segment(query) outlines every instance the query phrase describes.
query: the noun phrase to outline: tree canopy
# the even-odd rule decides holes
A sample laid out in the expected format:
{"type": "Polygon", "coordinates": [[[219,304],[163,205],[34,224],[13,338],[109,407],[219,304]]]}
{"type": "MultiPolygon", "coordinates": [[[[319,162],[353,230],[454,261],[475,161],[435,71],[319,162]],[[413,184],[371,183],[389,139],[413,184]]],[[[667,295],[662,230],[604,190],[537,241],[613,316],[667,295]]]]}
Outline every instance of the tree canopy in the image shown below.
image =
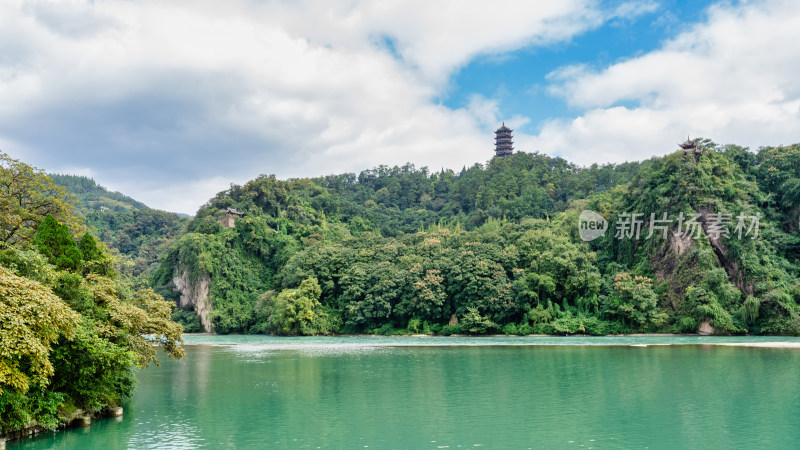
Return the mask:
{"type": "Polygon", "coordinates": [[[315,310],[295,292],[306,279],[316,279],[320,288],[319,304],[338,327],[325,332],[366,333],[419,332],[444,333],[529,332],[598,334],[640,331],[695,331],[706,321],[719,333],[797,333],[799,233],[785,212],[797,207],[794,184],[798,178],[795,147],[761,149],[757,154],[737,146],[720,146],[708,140],[697,140],[702,155],[685,157],[679,152],[638,163],[582,167],[546,155],[521,153],[454,171],[382,166],[356,174],[332,175],[318,178],[281,180],[265,175],[220,193],[202,206],[187,227],[187,233],[171,247],[152,279],[155,289],[170,299],[179,298],[172,279],[183,270],[209,281],[210,317],[216,332],[301,333],[295,325],[276,326],[282,319],[315,310]],[[718,213],[761,218],[762,239],[719,240],[709,222],[718,213]],[[698,219],[698,239],[680,240],[672,232],[646,239],[652,218],[664,214],[698,219]],[[611,223],[605,237],[586,244],[578,236],[577,218],[583,209],[594,210],[611,223]],[[631,211],[642,215],[640,240],[614,238],[620,218],[631,211]],[[219,224],[227,207],[244,212],[231,229],[219,224]]]}
{"type": "Polygon", "coordinates": [[[85,229],[73,212],[76,198],[68,193],[66,189],[58,185],[42,171],[0,152],[0,241],[21,247],[28,244],[36,232],[40,223],[49,215],[64,223],[74,231],[79,232],[85,229]]]}

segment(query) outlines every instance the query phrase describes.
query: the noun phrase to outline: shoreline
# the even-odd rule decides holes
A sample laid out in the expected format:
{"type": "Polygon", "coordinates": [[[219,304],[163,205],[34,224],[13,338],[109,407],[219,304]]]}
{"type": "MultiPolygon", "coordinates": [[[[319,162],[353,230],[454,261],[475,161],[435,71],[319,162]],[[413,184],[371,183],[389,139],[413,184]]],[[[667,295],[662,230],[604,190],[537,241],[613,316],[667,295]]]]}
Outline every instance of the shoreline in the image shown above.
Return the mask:
{"type": "MultiPolygon", "coordinates": [[[[422,334],[406,335],[381,335],[365,334],[322,336],[280,336],[253,334],[235,334],[221,335],[213,333],[183,333],[187,337],[219,336],[221,340],[227,337],[238,338],[242,337],[253,338],[258,337],[279,340],[345,338],[384,340],[396,339],[401,341],[414,339],[435,341],[439,340],[443,343],[451,339],[468,339],[477,341],[484,340],[490,342],[500,338],[512,341],[509,345],[516,345],[525,346],[525,343],[512,343],[516,340],[531,338],[540,338],[545,339],[549,342],[539,342],[531,341],[531,346],[613,346],[636,347],[663,346],[716,346],[785,349],[800,349],[800,337],[774,335],[754,336],[716,336],[700,334],[671,334],[667,333],[610,335],[597,336],[591,335],[542,335],[538,334],[526,335],[461,335],[439,336],[422,334]],[[631,342],[627,343],[611,342],[601,342],[609,338],[623,339],[628,338],[704,338],[703,341],[689,342],[631,342]],[[745,338],[765,339],[761,342],[714,342],[715,338],[745,338]],[[562,340],[579,340],[573,343],[558,343],[562,340]],[[580,340],[593,341],[595,342],[580,342],[580,340]]],[[[255,342],[230,343],[190,342],[182,345],[260,345],[255,342]]],[[[294,346],[290,342],[280,343],[273,341],[265,344],[269,346],[277,344],[287,350],[294,346]]],[[[303,347],[328,346],[328,344],[317,341],[299,345],[303,347]]],[[[374,344],[379,347],[385,344],[374,344]]],[[[394,345],[387,343],[388,347],[394,345]]],[[[492,345],[505,345],[501,343],[492,345]]]]}
{"type": "Polygon", "coordinates": [[[762,343],[722,343],[710,344],[713,345],[717,345],[735,347],[742,347],[765,348],[800,348],[800,342],[792,343],[794,342],[766,342],[762,343]]]}
{"type": "Polygon", "coordinates": [[[18,429],[6,430],[0,434],[0,450],[5,450],[8,443],[16,443],[28,440],[43,434],[49,433],[56,434],[72,428],[85,428],[90,427],[93,421],[115,419],[120,420],[123,415],[123,408],[119,406],[112,406],[108,405],[96,411],[86,411],[78,409],[63,417],[60,423],[54,428],[45,428],[34,422],[18,429]]]}

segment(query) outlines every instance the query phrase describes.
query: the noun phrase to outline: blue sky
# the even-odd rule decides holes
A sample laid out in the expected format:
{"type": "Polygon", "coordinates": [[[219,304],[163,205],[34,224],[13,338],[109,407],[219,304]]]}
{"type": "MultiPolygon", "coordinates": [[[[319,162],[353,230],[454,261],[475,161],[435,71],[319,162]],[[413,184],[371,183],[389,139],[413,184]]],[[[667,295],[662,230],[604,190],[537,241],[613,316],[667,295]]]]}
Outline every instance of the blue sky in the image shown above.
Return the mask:
{"type": "MultiPolygon", "coordinates": [[[[704,0],[692,1],[681,1],[673,0],[654,3],[652,10],[633,17],[607,21],[597,28],[577,35],[568,41],[544,47],[522,48],[499,55],[493,54],[480,56],[471,61],[452,76],[449,87],[441,94],[440,101],[446,106],[455,109],[467,106],[472,96],[476,94],[497,100],[500,117],[523,116],[531,120],[518,128],[520,132],[537,133],[542,121],[552,117],[568,117],[575,114],[576,110],[567,106],[561,99],[547,93],[547,75],[560,67],[578,64],[583,64],[599,68],[658,49],[661,43],[678,35],[687,24],[692,25],[706,19],[706,8],[713,2],[704,0]]],[[[606,2],[603,7],[610,8],[625,2],[606,2]]]]}
{"type": "Polygon", "coordinates": [[[687,134],[748,146],[791,144],[800,141],[800,45],[800,3],[793,0],[707,1],[647,0],[571,0],[551,1],[305,0],[260,2],[251,0],[136,0],[72,1],[16,0],[0,3],[0,150],[50,172],[83,174],[157,208],[191,214],[216,192],[266,173],[285,178],[360,171],[384,163],[455,169],[486,161],[492,156],[493,132],[503,120],[515,130],[516,150],[559,155],[579,165],[637,160],[674,151],[687,134]]]}

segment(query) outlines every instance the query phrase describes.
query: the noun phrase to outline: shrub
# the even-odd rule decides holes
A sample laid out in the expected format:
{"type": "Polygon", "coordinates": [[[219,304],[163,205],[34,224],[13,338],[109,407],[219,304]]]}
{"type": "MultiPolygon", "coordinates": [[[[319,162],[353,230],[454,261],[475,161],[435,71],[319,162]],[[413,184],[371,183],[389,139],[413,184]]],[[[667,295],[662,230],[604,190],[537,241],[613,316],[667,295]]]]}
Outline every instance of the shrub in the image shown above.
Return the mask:
{"type": "Polygon", "coordinates": [[[473,307],[468,307],[460,322],[460,326],[462,330],[470,334],[485,334],[498,328],[497,325],[486,317],[480,314],[477,308],[473,307]]]}
{"type": "Polygon", "coordinates": [[[409,320],[408,324],[407,329],[409,333],[417,334],[423,331],[423,327],[422,322],[419,318],[413,318],[409,320]]]}
{"type": "Polygon", "coordinates": [[[658,298],[652,287],[652,279],[641,276],[632,276],[627,273],[620,273],[615,276],[613,286],[613,294],[606,298],[604,304],[604,311],[607,317],[622,323],[633,331],[643,331],[649,327],[658,327],[666,321],[666,314],[658,306],[658,298]]]}
{"type": "Polygon", "coordinates": [[[534,331],[532,327],[527,323],[522,323],[517,326],[517,334],[522,335],[526,335],[533,334],[534,331]]]}
{"type": "Polygon", "coordinates": [[[518,334],[517,325],[513,323],[509,323],[502,327],[502,332],[507,335],[516,335],[518,334]]]}
{"type": "Polygon", "coordinates": [[[195,311],[183,309],[176,309],[172,315],[172,320],[182,325],[184,333],[196,333],[203,332],[204,328],[201,322],[200,316],[195,311]]]}
{"type": "Polygon", "coordinates": [[[455,334],[460,334],[462,331],[460,325],[444,325],[439,332],[439,334],[445,336],[449,336],[455,334]]]}

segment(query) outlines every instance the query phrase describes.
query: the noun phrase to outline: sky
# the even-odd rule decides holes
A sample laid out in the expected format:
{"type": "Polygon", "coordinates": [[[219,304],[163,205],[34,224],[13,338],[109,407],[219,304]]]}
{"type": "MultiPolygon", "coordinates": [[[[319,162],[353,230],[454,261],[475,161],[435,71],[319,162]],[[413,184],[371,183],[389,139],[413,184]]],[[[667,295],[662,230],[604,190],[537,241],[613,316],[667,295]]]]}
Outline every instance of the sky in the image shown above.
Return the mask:
{"type": "Polygon", "coordinates": [[[671,152],[689,135],[752,148],[800,143],[800,2],[793,0],[731,1],[627,0],[492,0],[381,0],[288,0],[82,0],[38,1],[3,0],[0,4],[0,151],[50,172],[84,175],[158,209],[190,214],[218,192],[262,174],[276,174],[279,178],[308,177],[365,170],[381,164],[453,169],[489,161],[493,154],[493,132],[502,122],[514,129],[515,150],[560,156],[579,165],[641,160],[671,152]]]}

